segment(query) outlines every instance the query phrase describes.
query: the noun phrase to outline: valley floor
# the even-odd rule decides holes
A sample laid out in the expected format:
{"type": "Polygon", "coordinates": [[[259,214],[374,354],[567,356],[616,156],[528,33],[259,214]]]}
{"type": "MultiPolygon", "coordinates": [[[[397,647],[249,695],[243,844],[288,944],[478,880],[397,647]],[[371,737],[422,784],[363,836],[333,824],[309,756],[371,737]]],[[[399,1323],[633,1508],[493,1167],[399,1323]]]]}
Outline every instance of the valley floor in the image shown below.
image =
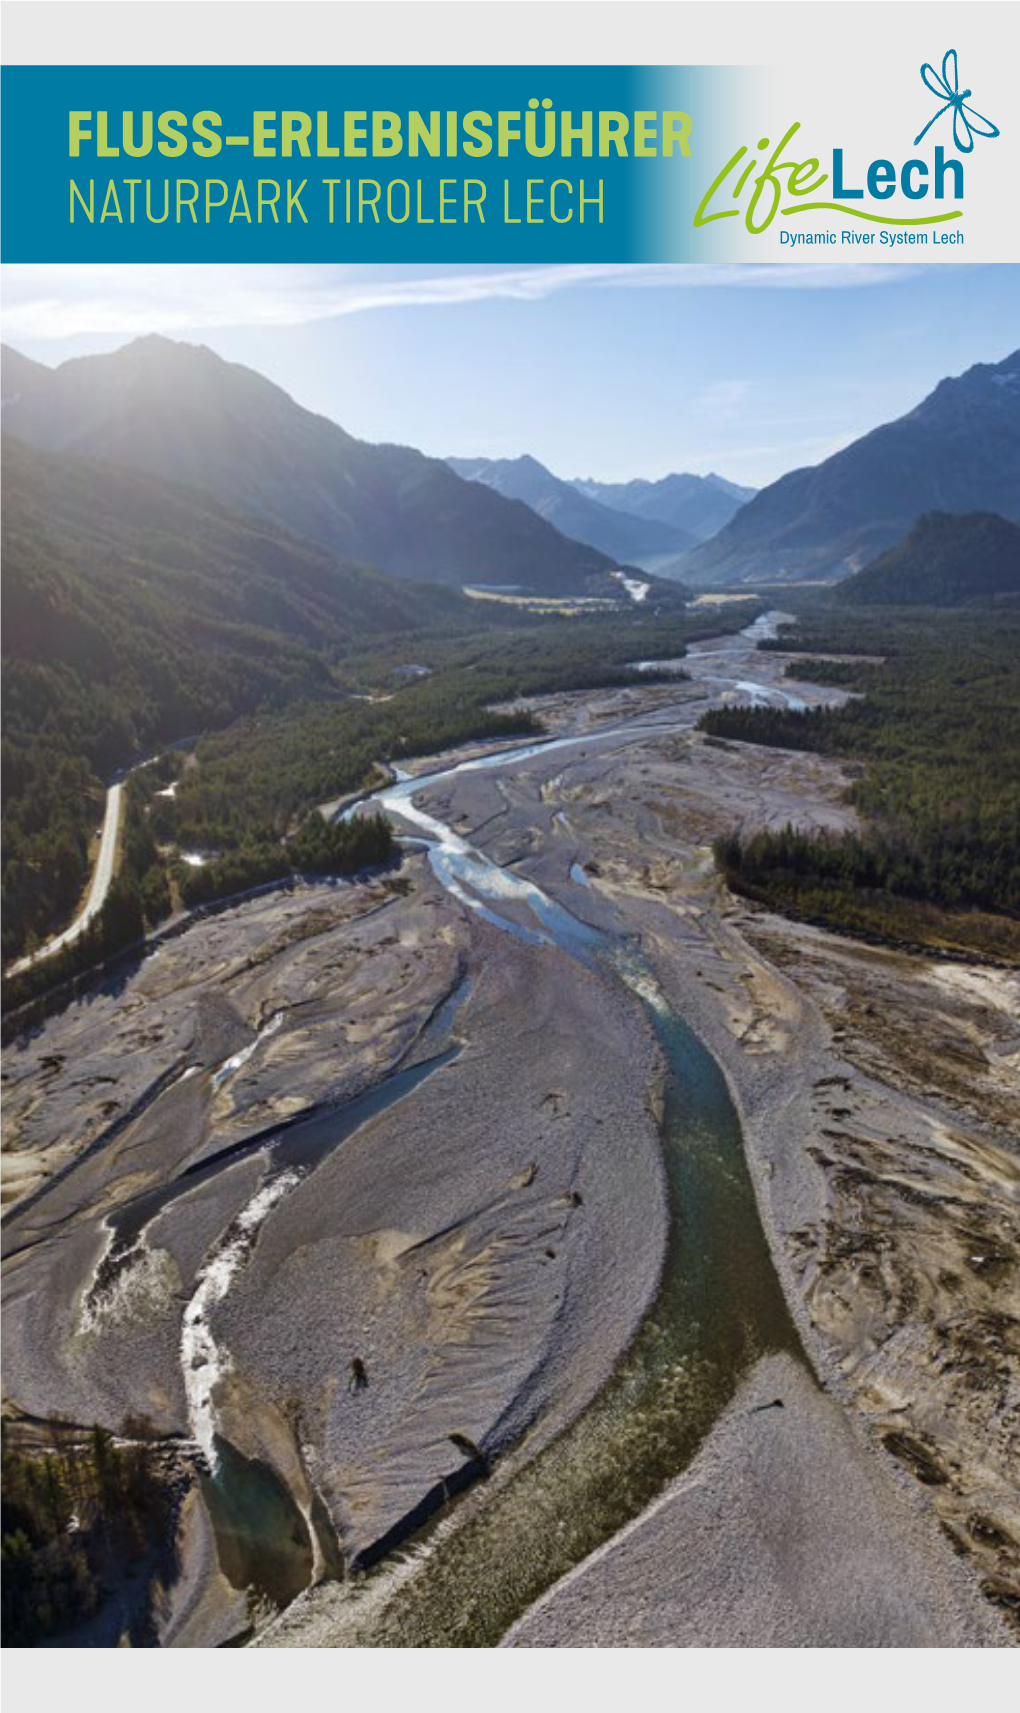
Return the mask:
{"type": "MultiPolygon", "coordinates": [[[[530,933],[537,919],[508,887],[499,924],[448,889],[418,852],[390,880],[296,889],[240,904],[164,944],[133,973],[51,1020],[4,1055],[5,1400],[14,1429],[29,1417],[109,1424],[144,1415],[199,1473],[222,1437],[244,1463],[240,1518],[225,1526],[208,1480],[197,1479],[183,1513],[181,1580],[160,1605],[164,1645],[210,1645],[254,1632],[267,1645],[349,1645],[413,1639],[461,1535],[513,1500],[516,1480],[599,1395],[655,1299],[671,1234],[659,1141],[664,1062],[645,1010],[621,984],[530,933]],[[340,1562],[368,1564],[403,1537],[419,1545],[363,1578],[328,1580],[340,1562]],[[350,1101],[391,1087],[348,1135],[335,1127],[350,1101]],[[275,1156],[265,1134],[310,1110],[320,1132],[298,1126],[275,1156]],[[430,1534],[431,1511],[464,1490],[430,1534]]],[[[801,1343],[755,1352],[732,1377],[730,1401],[659,1498],[514,1618],[509,1645],[1009,1646],[1020,1601],[1020,1075],[1020,983],[1009,973],[881,951],[747,907],[719,886],[709,845],[727,827],[851,825],[840,769],[813,756],[712,741],[693,730],[702,708],[753,678],[765,695],[831,696],[782,681],[783,659],[735,639],[685,660],[693,682],[543,699],[546,726],[578,741],[498,768],[450,774],[423,788],[417,804],[513,877],[640,954],[666,1003],[690,1023],[727,1074],[767,1237],[801,1343]]],[[[447,1613],[452,1637],[471,1615],[447,1613]]]]}

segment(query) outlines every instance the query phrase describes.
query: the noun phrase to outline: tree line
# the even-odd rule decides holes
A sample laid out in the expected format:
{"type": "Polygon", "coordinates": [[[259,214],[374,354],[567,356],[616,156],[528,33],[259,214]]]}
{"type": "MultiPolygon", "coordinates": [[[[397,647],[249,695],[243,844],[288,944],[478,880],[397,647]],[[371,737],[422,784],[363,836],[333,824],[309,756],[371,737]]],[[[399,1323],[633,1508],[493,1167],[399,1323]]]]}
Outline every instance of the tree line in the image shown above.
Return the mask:
{"type": "MultiPolygon", "coordinates": [[[[175,906],[205,903],[299,872],[350,873],[391,860],[393,847],[387,830],[356,818],[357,835],[336,831],[323,846],[311,807],[376,783],[379,762],[431,754],[467,741],[539,735],[544,727],[532,712],[513,704],[547,692],[654,682],[654,674],[639,674],[631,662],[646,656],[681,656],[688,640],[747,624],[761,606],[753,601],[714,617],[699,611],[526,618],[458,634],[424,631],[354,645],[331,666],[328,683],[313,696],[295,694],[283,708],[271,702],[198,740],[190,758],[171,752],[130,776],[125,793],[125,829],[116,879],[103,912],[73,944],[3,985],[4,1010],[11,1010],[113,958],[165,919],[175,906]],[[180,852],[209,854],[201,867],[183,864],[180,852]],[[407,677],[411,665],[425,668],[421,676],[407,677]],[[173,796],[159,794],[173,780],[173,796]]],[[[20,761],[5,779],[5,957],[12,958],[67,922],[82,896],[89,872],[88,845],[102,814],[102,792],[89,757],[72,753],[81,736],[61,720],[44,722],[49,748],[39,732],[16,736],[20,761]]],[[[138,745],[137,726],[123,736],[129,752],[138,745]]]]}
{"type": "MultiPolygon", "coordinates": [[[[1016,664],[1020,638],[1020,616],[1002,614],[993,622],[971,615],[914,612],[907,615],[810,613],[778,645],[805,651],[804,663],[789,672],[858,691],[843,707],[800,712],[777,708],[711,710],[701,719],[702,730],[721,738],[809,751],[864,764],[848,795],[863,817],[863,831],[836,836],[784,831],[720,839],[716,853],[731,885],[789,910],[842,925],[872,926],[895,937],[944,931],[909,905],[1020,917],[1020,676],[1016,664]],[[850,645],[883,655],[881,662],[829,662],[816,658],[820,652],[846,653],[850,645]]],[[[988,928],[974,926],[987,950],[988,928]]]]}
{"type": "MultiPolygon", "coordinates": [[[[2,1645],[29,1647],[66,1633],[98,1614],[115,1583],[147,1556],[166,1563],[172,1550],[173,1493],[151,1447],[143,1443],[119,1447],[108,1431],[96,1425],[84,1443],[59,1442],[41,1452],[13,1446],[5,1422],[2,1451],[2,1645]]],[[[147,1601],[136,1612],[137,1641],[147,1640],[147,1601]]]]}

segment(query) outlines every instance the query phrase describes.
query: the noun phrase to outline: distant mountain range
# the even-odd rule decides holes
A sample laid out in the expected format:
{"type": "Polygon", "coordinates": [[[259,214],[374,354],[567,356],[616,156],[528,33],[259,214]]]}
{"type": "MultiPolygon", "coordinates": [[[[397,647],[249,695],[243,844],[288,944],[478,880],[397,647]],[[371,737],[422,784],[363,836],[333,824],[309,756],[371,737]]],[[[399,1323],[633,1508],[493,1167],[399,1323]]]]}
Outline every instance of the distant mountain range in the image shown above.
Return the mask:
{"type": "Polygon", "coordinates": [[[619,485],[559,478],[535,458],[525,455],[511,459],[451,457],[447,462],[458,475],[525,504],[565,534],[594,547],[620,561],[653,571],[697,544],[723,525],[755,490],[740,488],[716,476],[670,475],[657,482],[637,480],[619,485]]]}
{"type": "Polygon", "coordinates": [[[566,535],[594,547],[623,563],[639,565],[649,558],[678,555],[696,542],[693,533],[659,521],[629,515],[582,493],[573,484],[559,478],[533,457],[525,455],[514,459],[450,458],[447,462],[461,478],[483,484],[510,499],[519,500],[566,535]]]}
{"type": "Polygon", "coordinates": [[[1020,516],[1020,350],[997,364],[977,364],[958,377],[943,380],[917,407],[898,420],[873,430],[815,467],[792,472],[759,492],[710,540],[662,571],[701,588],[784,578],[836,578],[858,570],[877,553],[897,542],[922,514],[931,511],[991,511],[1007,517],[1020,516]]]}
{"type": "Polygon", "coordinates": [[[1020,526],[992,513],[932,513],[922,515],[903,541],[883,553],[862,570],[838,583],[833,597],[845,605],[921,605],[955,607],[993,599],[1020,598],[1020,526]]]}
{"type": "Polygon", "coordinates": [[[635,479],[625,483],[603,483],[588,479],[574,479],[571,485],[586,497],[630,515],[666,524],[700,540],[708,539],[724,526],[741,506],[754,497],[756,489],[737,485],[714,473],[703,477],[688,473],[672,473],[658,480],[635,479]]]}
{"type": "Polygon", "coordinates": [[[73,359],[52,370],[4,347],[2,385],[4,429],[45,450],[110,461],[211,494],[236,513],[253,516],[344,557],[375,566],[394,577],[456,586],[483,583],[521,586],[541,594],[620,594],[611,557],[563,535],[528,507],[475,482],[464,482],[443,462],[406,447],[369,444],[351,437],[340,426],[297,405],[284,391],[250,369],[223,361],[208,349],[155,336],[140,339],[112,354],[73,359]]]}

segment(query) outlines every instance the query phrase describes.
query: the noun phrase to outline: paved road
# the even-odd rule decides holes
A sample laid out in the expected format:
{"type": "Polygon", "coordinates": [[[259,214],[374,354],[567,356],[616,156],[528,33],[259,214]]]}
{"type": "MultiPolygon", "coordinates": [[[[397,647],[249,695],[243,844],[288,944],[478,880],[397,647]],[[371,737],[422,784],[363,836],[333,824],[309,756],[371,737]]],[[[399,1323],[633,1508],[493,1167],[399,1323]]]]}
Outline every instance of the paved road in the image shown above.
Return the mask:
{"type": "Polygon", "coordinates": [[[108,790],[99,852],[86,902],[79,914],[66,930],[49,941],[37,951],[19,960],[11,966],[8,973],[16,974],[55,954],[78,939],[103,907],[112,881],[121,815],[123,783],[115,783],[108,790]]]}

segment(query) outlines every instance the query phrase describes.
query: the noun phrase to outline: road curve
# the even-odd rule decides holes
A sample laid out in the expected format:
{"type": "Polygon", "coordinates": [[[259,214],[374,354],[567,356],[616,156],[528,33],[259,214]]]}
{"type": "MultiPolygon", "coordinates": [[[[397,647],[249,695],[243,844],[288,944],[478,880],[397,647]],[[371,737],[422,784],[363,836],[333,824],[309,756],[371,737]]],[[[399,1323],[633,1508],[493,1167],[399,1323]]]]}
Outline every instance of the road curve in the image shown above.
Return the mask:
{"type": "Polygon", "coordinates": [[[123,782],[118,782],[108,787],[99,851],[88,894],[83,908],[67,929],[51,939],[35,952],[20,959],[9,967],[7,974],[17,975],[57,953],[80,937],[101,910],[106,900],[113,876],[121,818],[123,782]]]}

